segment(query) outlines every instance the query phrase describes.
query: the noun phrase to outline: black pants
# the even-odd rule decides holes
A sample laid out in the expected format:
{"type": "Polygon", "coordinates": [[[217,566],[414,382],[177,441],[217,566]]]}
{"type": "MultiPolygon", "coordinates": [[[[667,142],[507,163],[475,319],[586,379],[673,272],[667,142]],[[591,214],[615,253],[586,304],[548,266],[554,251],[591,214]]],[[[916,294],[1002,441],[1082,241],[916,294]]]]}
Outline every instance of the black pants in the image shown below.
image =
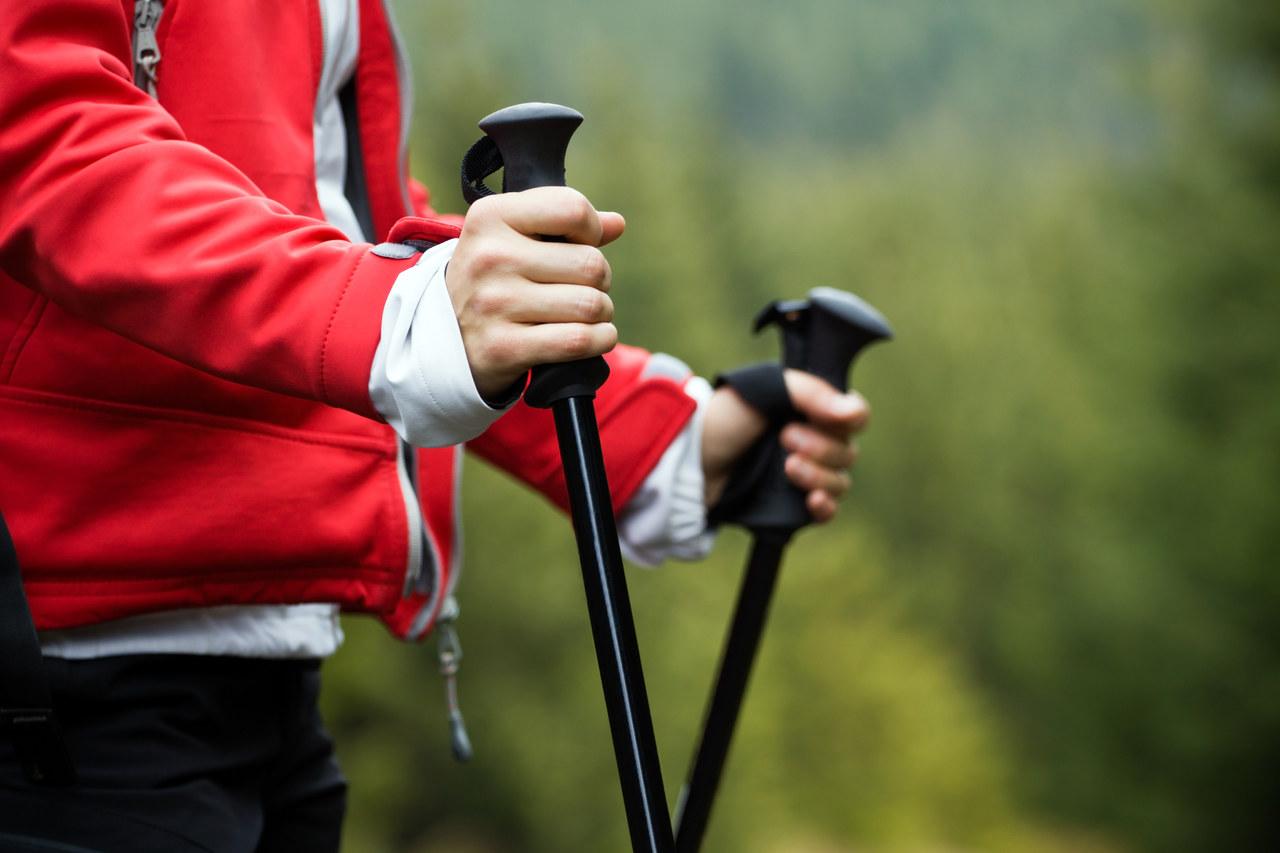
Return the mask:
{"type": "Polygon", "coordinates": [[[71,850],[161,852],[337,851],[347,789],[318,713],[319,665],[318,661],[276,661],[187,655],[139,655],[83,661],[45,660],[56,710],[79,775],[79,784],[61,790],[28,785],[17,765],[9,739],[0,732],[0,850],[71,850]],[[68,844],[23,847],[22,837],[68,844]]]}

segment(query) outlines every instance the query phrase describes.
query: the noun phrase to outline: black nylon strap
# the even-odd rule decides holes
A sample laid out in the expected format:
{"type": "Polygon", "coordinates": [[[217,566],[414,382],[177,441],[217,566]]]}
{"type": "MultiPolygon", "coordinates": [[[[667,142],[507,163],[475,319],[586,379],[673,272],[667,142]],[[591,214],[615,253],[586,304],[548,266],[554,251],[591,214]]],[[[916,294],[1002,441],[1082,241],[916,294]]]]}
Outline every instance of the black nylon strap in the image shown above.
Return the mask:
{"type": "Polygon", "coordinates": [[[775,362],[764,362],[735,369],[718,375],[714,383],[716,387],[727,385],[740,395],[745,402],[762,413],[769,422],[769,429],[737,462],[719,500],[708,511],[708,525],[714,527],[727,523],[741,524],[758,533],[774,527],[787,531],[807,523],[808,517],[803,505],[803,496],[786,481],[783,466],[785,452],[779,441],[779,431],[787,423],[804,419],[792,403],[785,384],[783,367],[775,362]]]}
{"type": "Polygon", "coordinates": [[[778,440],[778,430],[772,429],[747,450],[736,464],[720,497],[707,513],[707,525],[712,528],[728,523],[737,523],[751,506],[757,495],[768,482],[775,471],[779,470],[784,460],[783,452],[778,440]]]}
{"type": "Polygon", "coordinates": [[[15,549],[7,527],[0,516],[0,727],[8,730],[25,775],[32,783],[54,786],[64,786],[74,783],[76,775],[53,711],[51,697],[44,673],[42,655],[24,592],[15,549]]]}
{"type": "Polygon", "coordinates": [[[484,182],[486,178],[503,168],[504,161],[495,141],[486,135],[474,143],[463,158],[461,170],[461,180],[463,196],[469,205],[479,199],[495,193],[484,182]]]}
{"type": "Polygon", "coordinates": [[[740,395],[745,402],[762,413],[773,426],[780,426],[803,418],[793,405],[785,384],[783,367],[775,362],[763,362],[734,369],[718,375],[714,382],[715,387],[727,385],[740,395]]]}

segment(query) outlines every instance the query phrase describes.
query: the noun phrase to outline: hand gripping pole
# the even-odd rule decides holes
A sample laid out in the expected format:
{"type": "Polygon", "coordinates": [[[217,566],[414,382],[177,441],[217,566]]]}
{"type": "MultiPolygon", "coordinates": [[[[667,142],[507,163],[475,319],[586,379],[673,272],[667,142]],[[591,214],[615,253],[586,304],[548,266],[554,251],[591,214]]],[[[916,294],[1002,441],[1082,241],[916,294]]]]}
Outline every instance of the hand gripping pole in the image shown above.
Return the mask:
{"type": "MultiPolygon", "coordinates": [[[[596,391],[608,377],[608,366],[601,356],[577,361],[535,367],[524,400],[531,406],[552,409],[565,476],[599,668],[633,849],[655,853],[668,853],[674,849],[672,832],[607,481],[593,401],[596,391]]],[[[482,139],[464,161],[464,195],[475,198],[483,175],[469,174],[467,162],[481,160],[488,171],[503,163],[503,192],[516,192],[540,186],[565,186],[564,159],[570,137],[584,119],[577,111],[553,104],[527,103],[497,111],[478,124],[492,142],[482,139]]]]}
{"type": "MultiPolygon", "coordinates": [[[[747,528],[753,533],[753,542],[713,693],[707,708],[702,735],[677,808],[676,845],[677,853],[693,853],[700,848],[761,638],[784,550],[792,535],[812,520],[805,505],[805,494],[789,482],[782,468],[784,455],[778,442],[782,424],[777,422],[736,468],[730,486],[746,496],[725,520],[747,528]],[[749,482],[732,483],[744,475],[749,482]]],[[[783,366],[813,373],[842,391],[847,390],[847,376],[855,357],[867,345],[893,336],[887,322],[874,308],[851,294],[830,288],[815,288],[806,300],[772,302],[756,319],[756,332],[774,323],[783,330],[783,366]]]]}

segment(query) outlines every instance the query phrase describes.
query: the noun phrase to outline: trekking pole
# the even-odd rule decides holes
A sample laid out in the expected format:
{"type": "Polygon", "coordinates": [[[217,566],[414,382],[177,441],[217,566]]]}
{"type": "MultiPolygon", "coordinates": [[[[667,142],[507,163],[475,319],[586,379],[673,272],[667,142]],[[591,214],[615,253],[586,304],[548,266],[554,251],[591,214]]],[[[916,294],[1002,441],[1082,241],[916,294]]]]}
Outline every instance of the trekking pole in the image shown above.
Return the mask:
{"type": "MultiPolygon", "coordinates": [[[[694,761],[677,807],[676,844],[677,853],[694,853],[701,845],[764,626],[785,547],[794,533],[812,521],[805,505],[805,495],[785,477],[779,434],[786,421],[798,417],[789,404],[777,365],[761,365],[734,372],[743,377],[740,384],[729,375],[727,382],[751,402],[763,405],[772,427],[735,468],[724,498],[717,508],[723,519],[751,530],[753,543],[694,761]]],[[[784,366],[815,374],[842,391],[847,390],[847,376],[854,358],[865,346],[893,335],[886,321],[874,308],[851,294],[830,288],[815,288],[806,300],[773,302],[756,318],[755,331],[775,323],[782,329],[784,366]]]]}
{"type": "MultiPolygon", "coordinates": [[[[593,398],[610,373],[603,357],[535,367],[524,398],[530,406],[552,409],[563,464],[594,641],[633,850],[669,853],[673,850],[673,834],[661,773],[600,443],[593,398]]],[[[564,159],[570,137],[584,119],[577,111],[553,104],[527,103],[497,111],[478,123],[486,135],[469,151],[463,163],[463,189],[468,202],[486,194],[482,179],[502,166],[504,193],[542,186],[565,186],[564,159]]]]}

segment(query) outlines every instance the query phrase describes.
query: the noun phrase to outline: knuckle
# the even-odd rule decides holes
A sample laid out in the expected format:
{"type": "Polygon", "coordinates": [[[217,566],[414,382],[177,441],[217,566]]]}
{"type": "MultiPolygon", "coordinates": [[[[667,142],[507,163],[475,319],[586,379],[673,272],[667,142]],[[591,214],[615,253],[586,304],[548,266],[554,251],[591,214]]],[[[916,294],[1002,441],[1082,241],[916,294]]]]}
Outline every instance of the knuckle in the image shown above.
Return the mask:
{"type": "Polygon", "coordinates": [[[487,240],[474,243],[467,255],[467,265],[473,274],[483,276],[493,273],[502,266],[505,261],[505,254],[496,242],[487,240]]]}
{"type": "Polygon", "coordinates": [[[499,195],[481,197],[471,204],[464,221],[468,223],[473,222],[479,226],[485,225],[497,218],[500,218],[502,203],[499,195]]]}
{"type": "Polygon", "coordinates": [[[576,326],[566,331],[561,341],[562,355],[570,359],[581,358],[591,354],[592,336],[588,327],[584,326],[576,326]]]}
{"type": "Polygon", "coordinates": [[[616,328],[608,323],[597,323],[595,324],[579,324],[567,331],[559,343],[561,357],[567,360],[584,358],[604,354],[616,345],[617,335],[616,328]]]}
{"type": "Polygon", "coordinates": [[[473,295],[471,300],[474,310],[479,314],[485,316],[497,316],[503,314],[510,301],[508,295],[502,288],[494,286],[485,286],[477,289],[473,295]]]}
{"type": "Polygon", "coordinates": [[[612,312],[609,298],[602,292],[587,288],[580,288],[581,292],[578,296],[577,315],[576,319],[586,322],[596,322],[610,319],[612,312]]]}
{"type": "Polygon", "coordinates": [[[602,287],[608,282],[611,272],[610,266],[602,251],[591,246],[583,255],[581,273],[586,283],[596,287],[602,287]]]}
{"type": "Polygon", "coordinates": [[[593,222],[598,219],[598,215],[594,207],[584,194],[567,188],[564,204],[564,210],[574,228],[590,228],[593,222]]]}
{"type": "Polygon", "coordinates": [[[824,524],[830,522],[836,515],[837,509],[833,502],[828,498],[818,500],[818,518],[819,522],[824,524]]]}

